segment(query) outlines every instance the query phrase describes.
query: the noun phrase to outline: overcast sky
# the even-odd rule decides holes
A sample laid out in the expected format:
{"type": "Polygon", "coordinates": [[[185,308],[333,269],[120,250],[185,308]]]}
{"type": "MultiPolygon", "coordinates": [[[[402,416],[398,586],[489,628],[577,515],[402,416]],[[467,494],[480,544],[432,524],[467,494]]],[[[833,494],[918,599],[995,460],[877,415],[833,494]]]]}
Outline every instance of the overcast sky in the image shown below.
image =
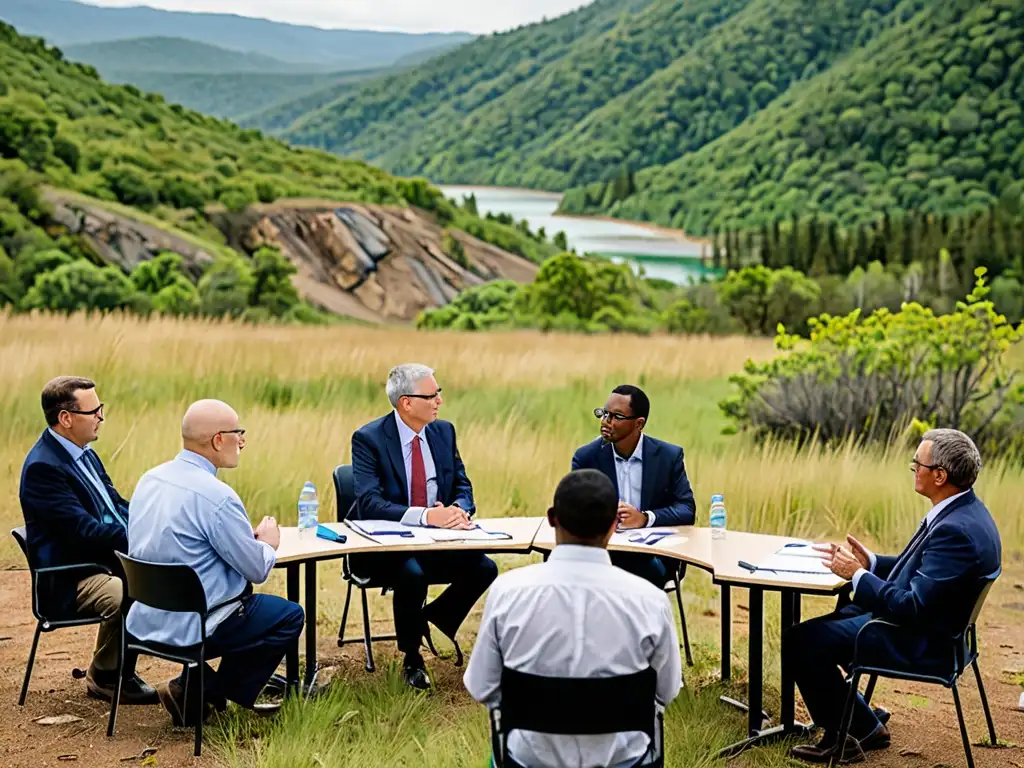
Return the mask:
{"type": "Polygon", "coordinates": [[[337,28],[357,28],[399,30],[411,32],[440,31],[465,31],[479,34],[509,29],[523,23],[554,17],[587,4],[591,0],[82,0],[93,5],[120,7],[144,5],[170,10],[200,11],[236,14],[298,24],[337,28]]]}

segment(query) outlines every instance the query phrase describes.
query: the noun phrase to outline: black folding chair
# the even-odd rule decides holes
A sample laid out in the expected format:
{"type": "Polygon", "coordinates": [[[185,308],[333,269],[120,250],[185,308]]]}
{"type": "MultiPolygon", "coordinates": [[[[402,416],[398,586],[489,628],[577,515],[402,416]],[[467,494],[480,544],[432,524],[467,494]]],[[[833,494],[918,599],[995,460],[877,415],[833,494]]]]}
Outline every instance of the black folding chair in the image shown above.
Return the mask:
{"type": "MultiPolygon", "coordinates": [[[[366,658],[365,667],[368,672],[375,672],[375,667],[372,651],[372,641],[394,641],[397,637],[393,634],[372,636],[366,589],[381,588],[381,596],[386,595],[389,588],[368,578],[358,576],[352,571],[349,558],[342,558],[342,577],[348,584],[346,599],[340,624],[337,643],[339,648],[347,644],[363,642],[366,658]],[[361,592],[364,633],[362,638],[345,639],[344,635],[353,587],[357,587],[361,592]]],[[[355,503],[355,497],[352,466],[346,464],[337,466],[333,473],[333,477],[337,501],[337,519],[339,523],[345,521],[355,503]]]]}
{"type": "Polygon", "coordinates": [[[682,632],[682,642],[681,646],[684,650],[686,662],[688,666],[693,666],[694,662],[692,656],[685,613],[681,595],[681,584],[685,574],[687,563],[680,561],[676,561],[676,567],[672,575],[672,581],[666,584],[664,590],[668,593],[674,592],[679,612],[682,632]]]}
{"type": "Polygon", "coordinates": [[[196,719],[194,755],[201,756],[203,706],[206,630],[208,617],[219,608],[237,601],[251,592],[251,584],[241,594],[208,608],[205,592],[198,576],[191,567],[181,564],[158,564],[133,558],[117,552],[125,573],[125,604],[132,601],[163,611],[198,614],[201,624],[201,642],[190,646],[178,646],[141,640],[129,636],[124,625],[125,616],[122,612],[122,644],[119,656],[119,674],[109,719],[107,735],[113,737],[121,691],[122,668],[127,651],[143,654],[182,664],[187,666],[185,694],[186,712],[192,711],[196,719]],[[189,692],[194,669],[198,669],[198,690],[192,690],[196,706],[190,706],[189,692]]]}
{"type": "Polygon", "coordinates": [[[24,706],[36,655],[41,632],[50,632],[60,629],[101,623],[116,614],[98,616],[76,616],[68,618],[54,618],[44,605],[39,592],[40,578],[61,574],[81,573],[81,578],[100,573],[113,575],[110,569],[98,564],[77,564],[35,568],[30,557],[27,545],[26,527],[22,526],[12,529],[10,533],[17,542],[24,555],[31,575],[32,589],[32,611],[37,623],[18,704],[24,706]]]}
{"type": "MultiPolygon", "coordinates": [[[[854,698],[862,675],[871,675],[863,698],[869,705],[878,677],[942,685],[952,691],[968,768],[974,768],[973,754],[963,714],[957,683],[969,665],[973,668],[986,718],[992,747],[997,745],[997,737],[979,667],[976,623],[991,587],[1001,574],[1001,569],[981,579],[978,597],[963,631],[948,639],[950,666],[948,672],[923,673],[912,669],[896,669],[873,664],[860,647],[873,635],[883,634],[916,633],[915,629],[879,619],[870,620],[858,632],[854,648],[854,656],[847,679],[849,686],[838,743],[845,744],[853,715],[854,698]]],[[[838,753],[831,762],[835,764],[839,758],[838,753]]]]}
{"type": "Polygon", "coordinates": [[[532,675],[504,667],[502,671],[499,706],[490,711],[493,759],[497,768],[504,768],[509,764],[508,735],[517,730],[568,736],[621,733],[637,731],[645,733],[650,740],[649,751],[633,765],[648,768],[662,768],[664,764],[663,714],[656,704],[656,672],[651,668],[629,675],[601,678],[561,678],[532,675]]]}

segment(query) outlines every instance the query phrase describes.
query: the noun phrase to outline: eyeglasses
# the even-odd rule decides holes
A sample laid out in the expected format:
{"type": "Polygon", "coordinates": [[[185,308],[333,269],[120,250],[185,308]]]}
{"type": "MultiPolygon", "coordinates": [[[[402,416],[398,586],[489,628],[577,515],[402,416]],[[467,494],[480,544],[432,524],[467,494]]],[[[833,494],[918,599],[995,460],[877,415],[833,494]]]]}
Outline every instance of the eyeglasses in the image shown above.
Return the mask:
{"type": "Polygon", "coordinates": [[[598,408],[594,409],[594,415],[603,421],[607,418],[619,422],[627,420],[635,420],[637,416],[627,416],[619,413],[611,412],[604,408],[598,408]]]}
{"type": "Polygon", "coordinates": [[[442,392],[442,388],[438,388],[436,392],[432,394],[406,394],[402,396],[417,399],[428,400],[433,400],[440,396],[442,392]]]}
{"type": "Polygon", "coordinates": [[[67,412],[73,414],[91,416],[102,415],[104,409],[104,405],[102,402],[98,407],[90,410],[62,409],[67,412]]]}
{"type": "Polygon", "coordinates": [[[917,469],[921,467],[931,470],[940,469],[945,469],[939,465],[930,465],[924,464],[917,460],[918,459],[913,459],[910,464],[910,471],[916,474],[917,469]]]}

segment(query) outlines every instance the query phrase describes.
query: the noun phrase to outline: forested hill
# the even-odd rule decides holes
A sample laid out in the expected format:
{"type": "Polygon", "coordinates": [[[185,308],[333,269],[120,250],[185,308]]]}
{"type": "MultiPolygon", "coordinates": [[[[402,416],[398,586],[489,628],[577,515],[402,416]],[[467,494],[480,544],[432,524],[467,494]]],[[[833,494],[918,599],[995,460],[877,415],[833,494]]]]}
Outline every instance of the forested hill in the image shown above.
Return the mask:
{"type": "Polygon", "coordinates": [[[1013,211],[1021,210],[1024,160],[1024,4],[1016,0],[926,2],[901,4],[904,22],[893,24],[875,40],[821,75],[794,86],[735,130],[671,163],[639,172],[631,183],[636,188],[621,201],[602,184],[570,192],[562,203],[567,210],[609,212],[623,217],[648,219],[702,233],[721,228],[754,227],[779,218],[821,212],[847,225],[878,216],[882,212],[915,211],[928,214],[961,214],[1000,202],[1013,211]],[[928,6],[909,16],[916,5],[928,6]]]}
{"type": "Polygon", "coordinates": [[[1016,0],[848,0],[601,0],[558,19],[477,40],[414,71],[349,88],[335,102],[298,115],[285,129],[273,109],[258,117],[292,141],[365,158],[399,174],[422,174],[437,182],[486,183],[570,191],[564,209],[649,219],[704,234],[719,225],[753,224],[795,211],[832,213],[848,223],[885,206],[955,211],[1002,194],[1020,176],[1020,59],[1024,38],[1024,4],[1016,0]]]}

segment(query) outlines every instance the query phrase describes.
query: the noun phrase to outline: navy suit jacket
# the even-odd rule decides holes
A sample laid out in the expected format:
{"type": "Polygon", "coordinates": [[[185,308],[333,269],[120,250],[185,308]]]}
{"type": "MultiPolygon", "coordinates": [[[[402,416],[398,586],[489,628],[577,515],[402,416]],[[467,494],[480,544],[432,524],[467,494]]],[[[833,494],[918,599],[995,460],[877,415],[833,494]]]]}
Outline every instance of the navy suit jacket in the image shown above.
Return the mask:
{"type": "MultiPolygon", "coordinates": [[[[109,521],[109,511],[99,492],[74,464],[69,453],[47,430],[41,436],[26,457],[21,476],[19,496],[25,522],[29,557],[33,568],[89,563],[104,565],[117,574],[122,572],[114,550],[128,553],[127,532],[117,521],[109,521]]],[[[64,578],[51,579],[45,591],[57,611],[73,610],[76,598],[75,583],[90,574],[87,570],[76,571],[64,578]]],[[[129,504],[115,489],[98,456],[89,450],[82,461],[90,461],[113,502],[127,521],[129,504]]]]}
{"type": "Polygon", "coordinates": [[[877,556],[874,572],[861,575],[852,604],[876,617],[912,628],[919,633],[950,637],[963,630],[973,610],[978,594],[979,579],[997,572],[1001,566],[1001,543],[998,530],[988,510],[972,490],[951,503],[937,515],[924,535],[911,542],[900,556],[877,556]]]}
{"type": "MultiPolygon", "coordinates": [[[[409,508],[409,494],[402,448],[393,412],[360,428],[352,435],[352,458],[354,491],[356,500],[352,514],[353,519],[384,519],[399,521],[409,508]]],[[[425,435],[435,467],[437,486],[437,500],[446,506],[456,504],[471,517],[475,511],[472,486],[457,448],[455,428],[451,423],[443,420],[436,420],[425,427],[425,435]]]]}
{"type": "MultiPolygon", "coordinates": [[[[640,511],[650,511],[654,513],[654,524],[660,526],[693,525],[696,519],[694,496],[685,470],[683,448],[645,435],[643,439],[641,501],[640,511]]],[[[572,459],[571,469],[599,469],[610,479],[618,492],[618,485],[612,444],[604,442],[599,438],[577,449],[572,459]]]]}

